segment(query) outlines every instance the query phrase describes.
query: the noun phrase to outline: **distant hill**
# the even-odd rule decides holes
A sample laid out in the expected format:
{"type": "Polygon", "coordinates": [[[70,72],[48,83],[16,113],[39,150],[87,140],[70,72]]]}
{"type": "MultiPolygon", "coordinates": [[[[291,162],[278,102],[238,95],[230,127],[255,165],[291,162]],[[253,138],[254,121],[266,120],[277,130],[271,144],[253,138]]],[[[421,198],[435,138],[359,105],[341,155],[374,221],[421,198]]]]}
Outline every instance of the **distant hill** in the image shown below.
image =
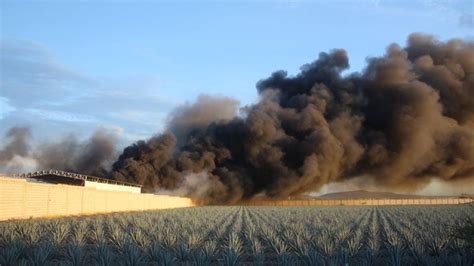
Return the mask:
{"type": "Polygon", "coordinates": [[[356,191],[352,191],[332,193],[325,194],[315,198],[326,199],[366,199],[370,198],[377,199],[403,199],[408,198],[412,199],[417,198],[433,198],[435,197],[427,196],[414,195],[404,194],[400,194],[389,192],[373,192],[362,190],[358,190],[356,191]]]}

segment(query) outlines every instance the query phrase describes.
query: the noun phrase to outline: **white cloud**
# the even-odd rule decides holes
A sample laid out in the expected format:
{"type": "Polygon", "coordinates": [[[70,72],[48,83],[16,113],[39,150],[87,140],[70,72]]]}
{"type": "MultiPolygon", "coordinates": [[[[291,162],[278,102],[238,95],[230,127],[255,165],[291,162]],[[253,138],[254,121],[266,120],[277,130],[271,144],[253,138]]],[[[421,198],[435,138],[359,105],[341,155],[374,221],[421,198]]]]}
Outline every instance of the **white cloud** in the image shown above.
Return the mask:
{"type": "Polygon", "coordinates": [[[7,116],[10,113],[16,110],[17,109],[9,104],[9,99],[0,96],[0,120],[7,116]]]}
{"type": "Polygon", "coordinates": [[[76,97],[84,93],[86,93],[93,80],[78,72],[56,61],[51,52],[46,48],[34,42],[22,41],[2,41],[0,44],[0,63],[2,71],[2,77],[0,80],[1,96],[8,98],[14,106],[19,106],[26,105],[31,106],[46,101],[60,102],[66,100],[71,97],[76,97]]]}
{"type": "Polygon", "coordinates": [[[91,123],[95,123],[99,121],[94,117],[88,115],[71,113],[67,112],[58,111],[54,111],[42,109],[32,108],[27,108],[29,109],[25,109],[25,111],[31,114],[39,117],[46,120],[51,120],[65,122],[76,122],[91,123]]]}
{"type": "Polygon", "coordinates": [[[474,15],[472,14],[464,14],[459,17],[459,25],[462,27],[470,28],[474,28],[474,15]]]}
{"type": "Polygon", "coordinates": [[[34,42],[26,41],[1,41],[0,45],[2,76],[0,80],[0,118],[2,122],[1,135],[8,127],[20,125],[32,126],[34,135],[43,134],[49,134],[49,138],[58,136],[66,131],[88,135],[98,127],[106,125],[124,129],[121,137],[129,139],[136,137],[151,136],[163,128],[167,113],[175,107],[179,102],[163,95],[158,90],[160,82],[156,76],[106,77],[94,77],[75,70],[71,67],[59,62],[50,49],[34,42]],[[35,128],[43,130],[52,126],[56,129],[48,132],[36,132],[35,128]]]}

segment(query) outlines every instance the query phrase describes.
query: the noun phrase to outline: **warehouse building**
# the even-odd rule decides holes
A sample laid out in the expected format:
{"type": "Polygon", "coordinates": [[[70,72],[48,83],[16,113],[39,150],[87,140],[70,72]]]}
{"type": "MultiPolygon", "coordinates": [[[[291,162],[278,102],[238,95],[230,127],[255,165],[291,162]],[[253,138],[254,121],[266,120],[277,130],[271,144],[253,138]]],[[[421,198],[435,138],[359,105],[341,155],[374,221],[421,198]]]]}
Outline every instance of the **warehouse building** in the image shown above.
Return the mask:
{"type": "Polygon", "coordinates": [[[23,178],[31,182],[36,182],[54,184],[60,184],[71,185],[95,188],[96,189],[101,190],[118,191],[136,193],[141,193],[141,187],[140,185],[108,179],[85,175],[56,170],[44,170],[34,172],[17,174],[13,177],[19,178],[23,178]]]}

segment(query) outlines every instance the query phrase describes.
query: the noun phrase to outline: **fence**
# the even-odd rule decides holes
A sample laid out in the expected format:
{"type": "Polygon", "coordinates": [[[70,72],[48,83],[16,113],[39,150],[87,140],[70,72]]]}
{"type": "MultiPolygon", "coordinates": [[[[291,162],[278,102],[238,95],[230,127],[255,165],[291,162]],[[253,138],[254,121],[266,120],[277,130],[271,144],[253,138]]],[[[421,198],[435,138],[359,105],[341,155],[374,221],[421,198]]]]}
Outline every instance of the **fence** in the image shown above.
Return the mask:
{"type": "Polygon", "coordinates": [[[77,186],[30,183],[23,179],[9,178],[0,177],[0,220],[28,218],[33,217],[49,217],[73,215],[78,215],[130,211],[164,209],[195,206],[191,199],[187,198],[148,194],[139,194],[127,192],[99,190],[94,188],[77,186]]]}
{"type": "Polygon", "coordinates": [[[337,200],[333,199],[323,199],[301,200],[251,200],[238,205],[257,206],[370,206],[393,205],[450,205],[470,203],[474,201],[469,198],[456,198],[429,198],[407,199],[341,199],[337,200]]]}
{"type": "MultiPolygon", "coordinates": [[[[95,188],[78,186],[31,183],[23,179],[0,177],[0,220],[29,218],[34,217],[49,217],[130,211],[165,209],[197,206],[188,198],[167,196],[163,195],[144,194],[116,191],[99,190],[95,188]]],[[[437,205],[442,204],[447,205],[471,203],[474,199],[468,198],[422,198],[420,199],[352,199],[330,200],[315,199],[311,200],[253,200],[239,203],[239,205],[256,206],[360,206],[399,205],[437,205]]]]}

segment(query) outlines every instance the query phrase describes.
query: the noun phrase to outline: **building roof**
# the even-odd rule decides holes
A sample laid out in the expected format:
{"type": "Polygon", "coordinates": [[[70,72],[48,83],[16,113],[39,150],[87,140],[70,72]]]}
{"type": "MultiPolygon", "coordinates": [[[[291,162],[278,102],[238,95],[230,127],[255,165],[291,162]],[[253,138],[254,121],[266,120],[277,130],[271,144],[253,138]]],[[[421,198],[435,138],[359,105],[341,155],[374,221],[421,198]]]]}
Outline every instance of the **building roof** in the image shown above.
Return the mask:
{"type": "Polygon", "coordinates": [[[28,178],[40,178],[46,176],[56,176],[61,178],[65,178],[73,180],[90,181],[109,184],[120,185],[126,186],[141,187],[141,185],[109,179],[86,175],[57,170],[41,170],[43,171],[38,171],[26,173],[21,173],[12,175],[15,177],[28,178]]]}

